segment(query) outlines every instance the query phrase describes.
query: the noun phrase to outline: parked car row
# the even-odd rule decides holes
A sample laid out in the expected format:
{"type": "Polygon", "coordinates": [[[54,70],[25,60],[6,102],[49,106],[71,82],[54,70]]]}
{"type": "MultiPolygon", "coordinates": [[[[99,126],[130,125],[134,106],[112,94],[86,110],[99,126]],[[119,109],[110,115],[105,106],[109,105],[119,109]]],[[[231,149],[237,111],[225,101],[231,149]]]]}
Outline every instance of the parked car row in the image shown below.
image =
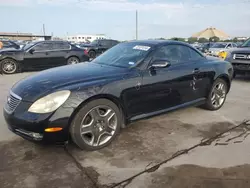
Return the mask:
{"type": "Polygon", "coordinates": [[[89,57],[87,51],[79,48],[67,42],[63,41],[40,41],[38,42],[31,42],[22,47],[17,49],[13,48],[8,48],[0,50],[0,72],[7,74],[11,74],[22,71],[31,70],[41,70],[45,69],[59,66],[72,64],[76,64],[80,62],[84,62],[89,61],[89,57]]]}

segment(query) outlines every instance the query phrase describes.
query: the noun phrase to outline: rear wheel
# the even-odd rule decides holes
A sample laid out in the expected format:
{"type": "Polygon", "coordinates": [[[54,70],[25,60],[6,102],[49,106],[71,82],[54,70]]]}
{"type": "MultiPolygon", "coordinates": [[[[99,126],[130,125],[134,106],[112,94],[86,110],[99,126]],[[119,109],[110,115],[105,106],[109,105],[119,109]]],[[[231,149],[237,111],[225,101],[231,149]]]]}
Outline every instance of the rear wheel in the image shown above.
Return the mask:
{"type": "Polygon", "coordinates": [[[78,58],[76,57],[70,57],[69,59],[68,57],[67,63],[68,65],[77,64],[80,62],[78,58]]]}
{"type": "Polygon", "coordinates": [[[96,56],[96,52],[92,50],[91,49],[88,53],[90,58],[95,58],[96,56]]]}
{"type": "Polygon", "coordinates": [[[0,64],[1,69],[2,73],[7,74],[12,74],[17,72],[18,70],[18,65],[16,61],[12,59],[5,59],[1,61],[0,64]]]}
{"type": "Polygon", "coordinates": [[[119,132],[121,127],[122,121],[122,116],[120,111],[118,107],[114,103],[109,100],[105,99],[97,99],[90,102],[83,106],[75,116],[71,124],[70,128],[70,132],[72,139],[81,149],[90,150],[97,150],[106,146],[111,143],[119,132]]]}
{"type": "Polygon", "coordinates": [[[227,94],[228,90],[228,87],[226,82],[222,79],[217,79],[214,83],[210,92],[209,97],[208,95],[207,101],[205,105],[205,108],[212,111],[220,109],[223,105],[226,99],[227,94]]]}

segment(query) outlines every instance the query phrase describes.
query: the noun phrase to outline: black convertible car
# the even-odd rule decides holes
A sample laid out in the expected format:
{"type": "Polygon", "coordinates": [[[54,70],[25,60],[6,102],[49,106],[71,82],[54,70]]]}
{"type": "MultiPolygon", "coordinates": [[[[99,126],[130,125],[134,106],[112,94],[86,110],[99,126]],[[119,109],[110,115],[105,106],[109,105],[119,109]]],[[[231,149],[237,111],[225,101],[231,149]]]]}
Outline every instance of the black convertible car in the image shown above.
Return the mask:
{"type": "Polygon", "coordinates": [[[65,141],[71,138],[81,149],[94,150],[99,149],[109,144],[119,132],[120,128],[131,122],[180,108],[195,105],[201,105],[210,110],[217,110],[223,106],[230,88],[233,75],[233,68],[230,63],[216,58],[205,57],[202,53],[185,43],[174,41],[166,41],[137,41],[121,43],[107,51],[89,63],[64,66],[43,71],[20,81],[13,86],[7,99],[4,109],[4,116],[11,131],[27,139],[39,141],[65,141]]]}
{"type": "Polygon", "coordinates": [[[75,64],[81,62],[88,61],[89,57],[87,51],[79,48],[64,41],[41,41],[37,42],[33,42],[26,44],[23,48],[19,49],[10,48],[0,50],[0,73],[8,74],[12,74],[18,72],[28,70],[41,70],[54,67],[70,64],[75,64]]]}

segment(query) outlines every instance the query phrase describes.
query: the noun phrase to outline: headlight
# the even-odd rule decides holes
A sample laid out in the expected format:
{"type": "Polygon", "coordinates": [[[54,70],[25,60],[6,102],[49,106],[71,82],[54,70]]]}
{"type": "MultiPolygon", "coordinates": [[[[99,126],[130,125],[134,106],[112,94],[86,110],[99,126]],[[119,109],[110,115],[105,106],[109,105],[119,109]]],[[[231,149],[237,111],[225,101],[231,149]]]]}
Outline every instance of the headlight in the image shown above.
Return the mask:
{"type": "Polygon", "coordinates": [[[55,92],[44,97],[39,99],[32,104],[28,111],[30,112],[43,114],[44,113],[49,113],[54,111],[60,107],[68,98],[69,97],[71,92],[67,90],[65,90],[61,91],[55,92]]]}

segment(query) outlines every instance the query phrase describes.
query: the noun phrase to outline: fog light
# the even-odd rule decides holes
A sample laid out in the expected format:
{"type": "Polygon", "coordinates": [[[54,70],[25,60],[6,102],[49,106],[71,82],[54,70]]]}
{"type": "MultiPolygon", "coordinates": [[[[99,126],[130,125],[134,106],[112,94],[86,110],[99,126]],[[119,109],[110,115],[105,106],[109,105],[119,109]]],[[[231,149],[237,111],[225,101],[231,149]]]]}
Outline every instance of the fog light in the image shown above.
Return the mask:
{"type": "Polygon", "coordinates": [[[49,128],[45,129],[45,132],[57,132],[62,130],[62,128],[60,127],[52,127],[54,128],[49,128]]]}
{"type": "Polygon", "coordinates": [[[43,135],[39,133],[32,133],[32,137],[35,139],[42,139],[43,137],[43,135]]]}

